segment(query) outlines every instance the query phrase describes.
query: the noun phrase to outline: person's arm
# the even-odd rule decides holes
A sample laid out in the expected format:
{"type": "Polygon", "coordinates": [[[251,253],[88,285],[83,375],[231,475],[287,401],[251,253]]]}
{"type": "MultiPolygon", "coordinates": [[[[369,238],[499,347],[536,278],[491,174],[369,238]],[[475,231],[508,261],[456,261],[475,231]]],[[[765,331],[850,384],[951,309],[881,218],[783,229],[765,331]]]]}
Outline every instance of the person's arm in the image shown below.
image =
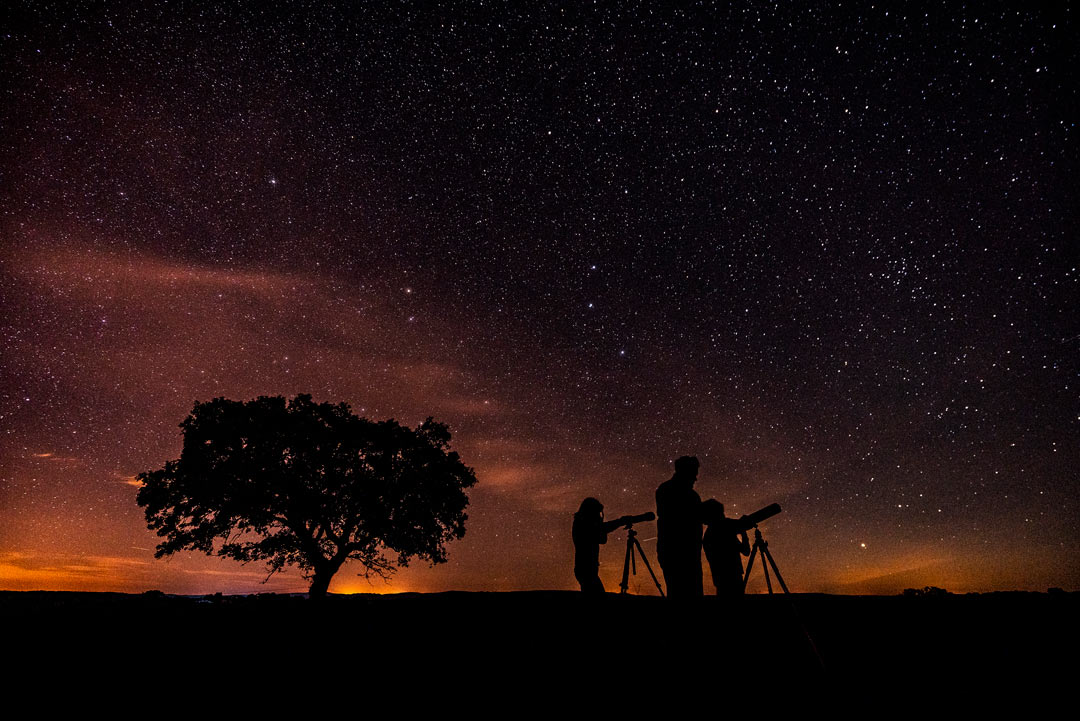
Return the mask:
{"type": "Polygon", "coordinates": [[[748,556],[751,551],[751,547],[748,538],[747,533],[744,529],[739,532],[740,540],[740,551],[743,556],[748,556]]]}
{"type": "Polygon", "coordinates": [[[607,521],[602,524],[602,532],[605,536],[609,533],[626,524],[631,517],[629,516],[623,516],[611,521],[607,521]]]}

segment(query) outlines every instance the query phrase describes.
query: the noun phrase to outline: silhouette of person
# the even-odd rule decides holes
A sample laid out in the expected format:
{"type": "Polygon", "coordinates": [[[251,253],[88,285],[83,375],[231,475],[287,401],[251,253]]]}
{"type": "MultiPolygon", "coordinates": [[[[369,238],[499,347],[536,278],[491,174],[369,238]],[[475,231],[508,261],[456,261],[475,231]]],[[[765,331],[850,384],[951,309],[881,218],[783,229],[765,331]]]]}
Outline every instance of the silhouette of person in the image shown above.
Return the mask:
{"type": "Polygon", "coordinates": [[[702,503],[702,514],[704,522],[707,526],[702,543],[705,555],[708,562],[717,596],[732,598],[741,597],[744,591],[742,557],[749,555],[751,549],[745,526],[737,519],[725,517],[723,504],[713,498],[702,503]]]}
{"type": "Polygon", "coordinates": [[[592,497],[586,497],[573,517],[572,536],[575,548],[575,563],[574,572],[583,593],[602,594],[605,590],[598,574],[600,544],[606,544],[608,534],[626,522],[627,517],[605,522],[603,515],[603,506],[600,501],[592,497]]]}
{"type": "Polygon", "coordinates": [[[673,477],[659,486],[656,492],[658,538],[657,543],[657,554],[667,587],[667,595],[672,598],[701,597],[703,593],[701,558],[702,530],[701,499],[693,487],[697,478],[699,463],[697,457],[683,456],[675,461],[673,477]]]}

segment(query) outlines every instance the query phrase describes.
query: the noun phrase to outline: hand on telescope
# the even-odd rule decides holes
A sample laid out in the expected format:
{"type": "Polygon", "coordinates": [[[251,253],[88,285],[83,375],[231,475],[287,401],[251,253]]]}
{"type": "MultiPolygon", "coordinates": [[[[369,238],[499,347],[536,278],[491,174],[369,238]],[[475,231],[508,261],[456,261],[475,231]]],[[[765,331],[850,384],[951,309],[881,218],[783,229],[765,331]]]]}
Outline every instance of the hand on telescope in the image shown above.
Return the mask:
{"type": "Polygon", "coordinates": [[[604,533],[609,533],[624,526],[628,526],[627,520],[631,517],[628,516],[622,516],[615,519],[603,522],[603,529],[604,533]]]}

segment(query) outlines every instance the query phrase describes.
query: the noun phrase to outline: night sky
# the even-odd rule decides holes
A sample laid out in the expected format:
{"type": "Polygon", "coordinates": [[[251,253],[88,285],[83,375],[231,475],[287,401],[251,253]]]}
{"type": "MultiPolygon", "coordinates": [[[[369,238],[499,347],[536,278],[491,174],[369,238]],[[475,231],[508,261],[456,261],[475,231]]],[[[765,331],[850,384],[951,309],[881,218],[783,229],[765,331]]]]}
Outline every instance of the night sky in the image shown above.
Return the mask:
{"type": "MultiPolygon", "coordinates": [[[[9,2],[0,14],[0,588],[239,593],[307,589],[297,571],[265,579],[264,568],[188,553],[155,561],[133,476],[179,456],[180,422],[199,400],[310,393],[319,401],[347,401],[359,415],[415,425],[430,415],[450,425],[454,448],[476,472],[465,539],[450,544],[447,565],[411,565],[388,584],[344,567],[330,591],[574,589],[571,516],[586,495],[598,496],[610,517],[654,509],[654,491],[684,453],[700,457],[699,492],[740,515],[777,501],[785,510],[762,527],[789,586],[798,591],[889,593],[932,584],[954,591],[1080,588],[1080,382],[1077,247],[1077,35],[1073,11],[1040,3],[706,4],[673,11],[656,3],[365,3],[366,7],[255,3],[82,3],[74,7],[9,2]]],[[[626,537],[618,532],[601,552],[601,579],[615,591],[626,537]]],[[[655,524],[639,535],[655,560],[655,524]]],[[[630,590],[656,593],[646,574],[630,590]]]]}

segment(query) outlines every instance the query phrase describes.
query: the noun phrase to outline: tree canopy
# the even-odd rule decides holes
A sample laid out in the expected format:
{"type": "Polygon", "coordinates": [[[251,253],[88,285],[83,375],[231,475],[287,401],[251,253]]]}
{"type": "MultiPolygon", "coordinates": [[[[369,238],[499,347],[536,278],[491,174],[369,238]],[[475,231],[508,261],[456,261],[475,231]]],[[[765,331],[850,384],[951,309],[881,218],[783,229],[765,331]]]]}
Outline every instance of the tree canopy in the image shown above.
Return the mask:
{"type": "Polygon", "coordinates": [[[386,576],[415,557],[434,564],[446,561],[445,542],[464,536],[468,500],[465,490],[477,483],[473,473],[449,447],[450,434],[446,426],[429,418],[414,430],[390,420],[375,422],[354,415],[347,404],[314,403],[308,394],[289,399],[265,396],[246,402],[218,398],[197,405],[182,423],[183,447],[180,458],[138,476],[143,485],[136,500],[145,510],[148,527],[164,538],[155,549],[157,558],[185,549],[244,561],[266,561],[270,575],[294,564],[311,582],[311,597],[324,596],[332,577],[348,559],[360,562],[366,574],[386,576]]]}

